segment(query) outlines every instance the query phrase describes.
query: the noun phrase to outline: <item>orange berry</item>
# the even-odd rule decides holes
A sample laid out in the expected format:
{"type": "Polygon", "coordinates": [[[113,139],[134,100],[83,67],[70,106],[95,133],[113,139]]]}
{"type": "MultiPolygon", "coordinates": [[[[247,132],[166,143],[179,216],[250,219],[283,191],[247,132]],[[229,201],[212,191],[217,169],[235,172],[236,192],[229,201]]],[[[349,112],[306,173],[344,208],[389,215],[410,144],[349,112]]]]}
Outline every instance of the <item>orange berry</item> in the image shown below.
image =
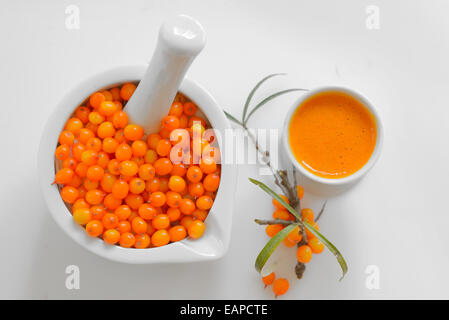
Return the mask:
{"type": "Polygon", "coordinates": [[[189,226],[187,230],[190,237],[197,239],[201,237],[204,233],[205,229],[205,224],[200,220],[194,220],[189,226]]]}
{"type": "Polygon", "coordinates": [[[77,164],[75,170],[74,170],[76,174],[82,178],[86,176],[88,168],[88,167],[84,162],[83,164],[82,162],[77,164]]]}
{"type": "Polygon", "coordinates": [[[58,141],[61,145],[65,145],[72,146],[74,143],[75,138],[74,134],[71,131],[65,130],[61,132],[59,136],[58,141]]]}
{"type": "Polygon", "coordinates": [[[102,143],[102,149],[104,152],[111,153],[115,153],[116,150],[119,144],[117,140],[116,139],[111,137],[108,137],[104,139],[102,143]]]}
{"type": "Polygon", "coordinates": [[[81,128],[83,128],[83,124],[81,120],[75,117],[71,118],[67,121],[67,122],[64,129],[71,132],[76,136],[77,136],[81,128]]]}
{"type": "MultiPolygon", "coordinates": [[[[284,209],[285,211],[285,207],[279,202],[275,199],[273,198],[272,202],[275,208],[280,209],[284,209]]],[[[279,194],[279,195],[283,200],[289,204],[289,201],[287,197],[283,195],[279,194]]]]}
{"type": "MultiPolygon", "coordinates": [[[[315,236],[312,232],[311,233],[307,227],[305,227],[305,231],[306,235],[309,240],[315,237],[315,236]]],[[[315,230],[319,231],[319,227],[317,223],[313,221],[307,221],[315,230]]]]}
{"type": "Polygon", "coordinates": [[[70,147],[67,145],[59,145],[56,149],[55,153],[55,157],[60,160],[64,160],[68,158],[69,158],[70,154],[70,147]]]}
{"type": "Polygon", "coordinates": [[[92,206],[90,209],[93,221],[94,220],[98,220],[98,221],[102,220],[106,212],[105,208],[101,205],[95,205],[97,206],[92,206]]]}
{"type": "Polygon", "coordinates": [[[119,168],[120,174],[125,175],[123,176],[131,177],[137,174],[137,173],[139,169],[137,164],[133,161],[129,160],[126,160],[121,162],[119,168]]]}
{"type": "Polygon", "coordinates": [[[88,118],[90,123],[94,125],[100,125],[105,119],[101,114],[95,111],[91,111],[93,112],[90,112],[88,118]]]}
{"type": "Polygon", "coordinates": [[[82,153],[86,150],[86,148],[83,144],[79,143],[75,143],[72,147],[72,154],[76,161],[77,160],[79,163],[81,160],[82,153]]]}
{"type": "Polygon", "coordinates": [[[131,146],[134,157],[141,157],[145,156],[146,153],[148,148],[146,142],[145,142],[141,140],[137,140],[132,143],[132,146],[131,146]]]}
{"type": "Polygon", "coordinates": [[[69,168],[62,168],[55,174],[55,178],[54,183],[61,184],[66,184],[70,182],[73,178],[74,174],[74,171],[69,168]]]}
{"type": "Polygon", "coordinates": [[[157,215],[157,211],[151,204],[147,203],[143,203],[138,209],[138,213],[140,217],[146,220],[151,220],[157,215]]]}
{"type": "Polygon", "coordinates": [[[113,102],[114,101],[120,101],[121,99],[120,92],[120,88],[116,87],[112,87],[114,88],[109,89],[110,94],[111,94],[113,102]]]}
{"type": "Polygon", "coordinates": [[[312,252],[317,254],[321,253],[324,249],[324,245],[319,239],[315,237],[316,238],[309,239],[308,244],[309,247],[311,248],[312,252]]]}
{"type": "Polygon", "coordinates": [[[303,187],[298,185],[296,188],[298,197],[300,198],[298,199],[302,199],[304,195],[304,189],[303,187]]]}
{"type": "Polygon", "coordinates": [[[160,191],[160,179],[156,177],[151,179],[146,182],[146,186],[145,190],[148,192],[153,192],[160,191]]]}
{"type": "Polygon", "coordinates": [[[203,172],[201,171],[200,167],[196,166],[193,166],[189,167],[186,174],[187,178],[190,182],[197,182],[201,181],[203,176],[203,172]]]}
{"type": "Polygon", "coordinates": [[[115,198],[111,193],[109,195],[108,193],[104,199],[103,203],[105,207],[111,210],[115,210],[117,208],[122,204],[122,201],[123,200],[115,198]]]}
{"type": "Polygon", "coordinates": [[[171,131],[178,128],[179,126],[179,118],[173,115],[168,115],[162,119],[162,126],[167,129],[171,131]]]}
{"type": "Polygon", "coordinates": [[[92,137],[87,140],[86,145],[85,145],[87,150],[91,150],[97,152],[101,151],[102,146],[102,142],[99,138],[93,137],[92,137]]]}
{"type": "Polygon", "coordinates": [[[129,221],[125,220],[121,221],[119,221],[117,226],[116,228],[121,234],[132,231],[131,230],[131,225],[129,221]]]}
{"type": "Polygon", "coordinates": [[[278,278],[280,279],[276,279],[273,283],[273,287],[272,288],[274,293],[276,297],[284,294],[288,291],[289,287],[289,283],[287,279],[283,278],[278,278]]]}
{"type": "Polygon", "coordinates": [[[143,249],[149,247],[151,242],[149,235],[145,233],[143,233],[135,236],[136,241],[135,244],[135,248],[143,249]]]}
{"type": "Polygon", "coordinates": [[[104,169],[106,168],[109,163],[110,160],[108,154],[104,152],[99,152],[98,157],[97,164],[104,169]]]}
{"type": "Polygon", "coordinates": [[[77,188],[80,187],[83,181],[82,178],[75,174],[74,175],[72,179],[69,183],[66,184],[66,186],[69,186],[77,188]]]}
{"type": "Polygon", "coordinates": [[[167,158],[160,158],[154,163],[154,167],[157,175],[163,176],[168,174],[172,171],[173,167],[173,165],[171,161],[167,158]]]}
{"type": "Polygon", "coordinates": [[[183,112],[183,107],[182,103],[178,102],[174,102],[171,107],[169,111],[169,115],[172,115],[178,117],[182,116],[183,112]]]}
{"type": "Polygon", "coordinates": [[[181,213],[179,209],[171,207],[167,209],[167,214],[171,222],[179,220],[180,216],[181,218],[181,213]]]}
{"type": "Polygon", "coordinates": [[[151,237],[151,244],[152,242],[153,246],[158,247],[163,246],[169,243],[170,239],[169,233],[166,230],[162,229],[161,230],[157,230],[151,237]]]}
{"type": "Polygon", "coordinates": [[[192,216],[196,219],[203,221],[205,221],[208,215],[208,212],[205,210],[196,209],[192,214],[192,216]]]}
{"type": "Polygon", "coordinates": [[[138,234],[145,233],[147,229],[147,224],[145,220],[140,217],[135,217],[131,222],[132,230],[136,233],[138,234]]]}
{"type": "Polygon", "coordinates": [[[150,134],[147,139],[147,143],[150,149],[155,150],[156,150],[158,144],[161,139],[162,139],[160,135],[158,134],[150,134]]]}
{"type": "Polygon", "coordinates": [[[93,165],[88,168],[86,175],[87,179],[94,181],[99,181],[103,178],[104,174],[104,170],[101,166],[97,165],[93,165]]]}
{"type": "Polygon", "coordinates": [[[129,183],[129,191],[135,194],[139,194],[143,192],[145,189],[145,183],[142,179],[138,178],[133,178],[129,183]]]}
{"type": "Polygon", "coordinates": [[[185,216],[181,219],[180,224],[186,228],[187,229],[194,220],[192,216],[188,215],[185,216]]]}
{"type": "Polygon", "coordinates": [[[205,177],[203,182],[204,188],[205,190],[213,192],[217,190],[219,186],[220,182],[220,177],[218,173],[210,173],[205,177]]]}
{"type": "Polygon", "coordinates": [[[78,199],[79,195],[79,190],[71,186],[66,186],[64,187],[63,187],[60,193],[63,200],[64,201],[71,204],[75,202],[78,199]]]}
{"type": "Polygon", "coordinates": [[[99,182],[97,181],[93,181],[88,179],[84,179],[83,185],[86,190],[88,191],[93,190],[98,188],[99,184],[99,182]]]}
{"type": "Polygon", "coordinates": [[[170,220],[167,214],[160,214],[158,215],[152,219],[152,223],[151,221],[153,227],[158,230],[161,229],[167,229],[170,225],[170,220]]]}
{"type": "Polygon", "coordinates": [[[269,237],[273,237],[275,235],[284,228],[284,226],[280,224],[274,224],[270,225],[267,225],[265,229],[266,233],[269,237]]]}
{"type": "Polygon", "coordinates": [[[297,226],[288,234],[287,239],[288,239],[293,242],[297,243],[301,241],[302,239],[302,235],[298,226],[297,226]]]}
{"type": "Polygon", "coordinates": [[[286,238],[283,239],[283,242],[285,246],[289,248],[295,246],[297,243],[293,241],[292,241],[286,237],[286,238]]]}
{"type": "Polygon", "coordinates": [[[109,172],[110,173],[114,175],[119,175],[120,171],[119,169],[120,165],[120,161],[116,159],[113,159],[109,161],[107,168],[109,172]]]}
{"type": "Polygon", "coordinates": [[[74,203],[72,206],[72,212],[73,212],[80,208],[88,208],[91,206],[83,199],[85,198],[78,198],[74,203]]]}
{"type": "Polygon", "coordinates": [[[114,137],[116,131],[112,123],[108,121],[101,123],[98,128],[97,133],[98,137],[99,137],[103,139],[109,137],[114,137]]]}
{"type": "Polygon", "coordinates": [[[168,186],[170,190],[181,193],[182,192],[184,191],[186,187],[186,183],[184,179],[183,178],[178,176],[172,175],[169,179],[168,186]]]}
{"type": "Polygon", "coordinates": [[[117,110],[118,112],[118,107],[114,102],[110,101],[103,101],[98,109],[98,112],[102,115],[107,117],[112,116],[117,110]]]}
{"type": "Polygon", "coordinates": [[[116,227],[118,225],[119,219],[115,214],[110,213],[106,213],[103,217],[102,220],[103,226],[107,229],[112,229],[116,227]]]}
{"type": "Polygon", "coordinates": [[[135,237],[132,233],[128,232],[121,233],[119,243],[121,247],[130,248],[136,243],[136,241],[135,237]]]}
{"type": "Polygon", "coordinates": [[[154,207],[159,207],[163,206],[166,202],[166,197],[164,193],[159,191],[158,191],[151,193],[149,201],[154,207]]]}
{"type": "Polygon", "coordinates": [[[171,191],[168,191],[166,194],[166,202],[169,207],[173,208],[177,208],[180,206],[182,199],[181,195],[179,193],[171,191]]]}
{"type": "Polygon", "coordinates": [[[191,196],[195,198],[202,196],[204,193],[204,188],[202,183],[200,182],[196,182],[198,183],[190,183],[188,186],[188,191],[191,196]]]}
{"type": "Polygon", "coordinates": [[[120,239],[120,234],[117,230],[113,229],[108,229],[110,230],[106,230],[103,234],[103,239],[106,243],[111,244],[116,244],[120,239]]]}
{"type": "Polygon", "coordinates": [[[312,258],[312,252],[311,248],[307,245],[303,245],[299,247],[298,247],[296,255],[297,256],[297,260],[302,263],[308,263],[312,258]]]}
{"type": "Polygon", "coordinates": [[[114,134],[114,138],[118,141],[117,142],[121,143],[126,142],[126,138],[125,138],[123,129],[119,129],[121,130],[117,130],[115,136],[114,134]]]}
{"type": "Polygon", "coordinates": [[[93,221],[89,221],[86,226],[86,231],[88,235],[92,237],[96,237],[100,236],[103,232],[103,225],[101,221],[95,220],[91,220],[93,221]]]}
{"type": "Polygon", "coordinates": [[[162,127],[159,132],[159,136],[160,135],[162,139],[168,139],[170,135],[170,131],[171,132],[169,129],[162,127]]]}
{"type": "Polygon", "coordinates": [[[129,193],[127,197],[125,199],[125,203],[132,209],[137,210],[143,202],[143,196],[130,193],[129,193]]]}
{"type": "Polygon", "coordinates": [[[307,220],[309,222],[313,222],[314,220],[314,213],[312,209],[308,208],[305,208],[301,210],[301,215],[303,220],[307,220]]]}
{"type": "Polygon", "coordinates": [[[128,219],[132,212],[129,206],[125,205],[121,205],[117,207],[114,212],[117,217],[118,217],[119,221],[123,221],[128,219]]]}
{"type": "Polygon", "coordinates": [[[125,138],[129,140],[134,141],[142,139],[143,135],[144,135],[144,131],[142,127],[138,125],[132,124],[128,124],[124,129],[124,134],[125,138]]]}
{"type": "Polygon", "coordinates": [[[162,177],[160,178],[160,182],[159,191],[160,191],[164,193],[168,192],[169,190],[168,185],[168,181],[169,181],[167,177],[162,177]]]}
{"type": "Polygon", "coordinates": [[[164,157],[170,154],[170,151],[172,146],[168,139],[160,139],[156,148],[156,151],[158,155],[164,157]]]}
{"type": "Polygon", "coordinates": [[[194,115],[196,113],[197,109],[196,105],[192,102],[186,102],[183,106],[183,111],[185,115],[190,116],[194,115]]]}
{"type": "Polygon", "coordinates": [[[83,128],[79,130],[78,137],[77,136],[78,141],[84,144],[86,144],[89,139],[95,137],[95,135],[93,131],[87,128],[83,128]]]}
{"type": "Polygon", "coordinates": [[[86,224],[91,220],[92,216],[89,208],[80,208],[73,212],[73,218],[76,223],[81,225],[85,225],[86,224]]]}
{"type": "Polygon", "coordinates": [[[132,156],[132,150],[130,146],[126,143],[122,143],[116,148],[115,155],[117,160],[121,161],[130,160],[132,156]]]}
{"type": "Polygon", "coordinates": [[[122,129],[126,127],[128,123],[128,115],[123,111],[118,111],[114,113],[112,117],[112,122],[115,128],[120,129],[122,129]]]}
{"type": "Polygon", "coordinates": [[[195,204],[191,199],[185,198],[183,200],[182,198],[179,208],[182,213],[187,215],[191,215],[195,210],[196,209],[195,204]]]}
{"type": "Polygon", "coordinates": [[[189,120],[187,115],[184,114],[179,117],[180,123],[179,128],[186,128],[188,126],[188,122],[189,120]]]}
{"type": "Polygon", "coordinates": [[[144,158],[145,163],[152,164],[154,164],[158,157],[157,154],[154,150],[148,150],[145,155],[144,158]]]}
{"type": "Polygon", "coordinates": [[[94,108],[99,108],[102,102],[106,100],[106,98],[103,94],[99,92],[96,92],[90,96],[89,101],[90,105],[94,108]]]}
{"type": "Polygon", "coordinates": [[[132,83],[125,83],[120,90],[120,96],[123,100],[127,101],[129,100],[136,89],[136,85],[132,83]]]}
{"type": "Polygon", "coordinates": [[[170,241],[173,242],[179,241],[185,238],[187,234],[187,232],[184,226],[180,225],[179,225],[171,227],[168,231],[169,237],[170,237],[170,241]]]}
{"type": "Polygon", "coordinates": [[[144,180],[149,180],[153,178],[154,178],[156,172],[154,167],[150,164],[144,164],[140,166],[138,172],[139,177],[144,180]]]}
{"type": "Polygon", "coordinates": [[[196,200],[196,206],[200,209],[205,210],[209,210],[212,206],[214,201],[213,200],[210,196],[205,195],[200,197],[196,200]]]}
{"type": "Polygon", "coordinates": [[[266,286],[270,285],[274,282],[275,278],[275,273],[273,272],[272,271],[269,275],[262,277],[262,280],[265,285],[266,286]]]}
{"type": "Polygon", "coordinates": [[[289,220],[293,220],[292,217],[292,216],[289,212],[284,209],[285,210],[280,209],[276,209],[272,215],[274,219],[289,220]]]}
{"type": "MultiPolygon", "coordinates": [[[[81,155],[81,161],[87,165],[87,166],[91,166],[96,164],[98,159],[98,154],[96,151],[92,150],[85,150],[81,155]]],[[[87,175],[87,170],[86,173],[87,175]]]]}
{"type": "Polygon", "coordinates": [[[118,199],[125,199],[129,192],[129,186],[127,182],[121,179],[118,180],[117,179],[112,187],[112,191],[111,191],[113,196],[118,199]]]}
{"type": "Polygon", "coordinates": [[[88,108],[84,106],[79,106],[75,111],[75,117],[76,117],[81,120],[83,124],[85,124],[89,122],[88,116],[90,112],[89,108],[88,108]]]}
{"type": "Polygon", "coordinates": [[[104,196],[104,193],[101,191],[97,189],[92,189],[94,190],[90,190],[86,193],[85,198],[88,203],[92,205],[96,205],[100,204],[103,200],[104,196]]]}

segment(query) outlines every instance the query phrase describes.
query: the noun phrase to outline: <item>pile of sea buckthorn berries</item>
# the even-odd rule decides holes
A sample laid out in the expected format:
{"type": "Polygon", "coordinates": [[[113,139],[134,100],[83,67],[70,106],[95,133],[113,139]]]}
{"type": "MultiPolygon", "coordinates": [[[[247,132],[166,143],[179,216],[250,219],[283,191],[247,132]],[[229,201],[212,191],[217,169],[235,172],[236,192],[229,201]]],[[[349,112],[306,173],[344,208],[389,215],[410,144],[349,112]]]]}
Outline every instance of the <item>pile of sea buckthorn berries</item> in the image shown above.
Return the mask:
{"type": "Polygon", "coordinates": [[[142,127],[128,123],[128,116],[123,108],[137,87],[134,83],[127,83],[122,86],[93,93],[73,114],[60,134],[55,156],[59,161],[54,183],[59,185],[61,197],[70,208],[75,222],[84,227],[87,234],[92,237],[102,237],[106,243],[119,245],[126,248],[138,248],[159,247],[188,237],[195,239],[200,238],[205,230],[204,222],[213,204],[220,181],[219,149],[215,147],[213,134],[206,140],[207,122],[197,115],[197,106],[183,95],[178,94],[167,116],[163,118],[159,132],[146,136],[142,127]]]}
{"type": "MultiPolygon", "coordinates": [[[[309,231],[306,226],[305,231],[307,239],[307,244],[300,245],[297,249],[296,256],[298,261],[304,264],[310,262],[312,258],[312,254],[320,254],[324,249],[324,244],[309,231]]],[[[262,280],[266,286],[272,284],[273,284],[273,291],[276,296],[284,294],[288,291],[289,285],[287,280],[282,278],[275,280],[275,275],[274,272],[262,278],[262,280]]],[[[294,216],[286,210],[286,208],[279,202],[274,198],[272,202],[275,209],[273,213],[273,219],[290,220],[294,220],[294,216]]],[[[284,239],[283,242],[286,247],[293,247],[299,243],[303,238],[301,233],[299,227],[295,227],[284,239]]],[[[312,209],[308,208],[301,209],[301,217],[317,230],[319,230],[319,226],[314,220],[314,213],[312,209]]],[[[266,227],[265,231],[268,236],[272,237],[282,230],[285,226],[281,224],[271,224],[266,227]]],[[[304,195],[304,190],[301,186],[297,186],[297,192],[299,199],[302,199],[304,195]]],[[[289,203],[288,198],[283,195],[279,195],[283,200],[289,203]]]]}

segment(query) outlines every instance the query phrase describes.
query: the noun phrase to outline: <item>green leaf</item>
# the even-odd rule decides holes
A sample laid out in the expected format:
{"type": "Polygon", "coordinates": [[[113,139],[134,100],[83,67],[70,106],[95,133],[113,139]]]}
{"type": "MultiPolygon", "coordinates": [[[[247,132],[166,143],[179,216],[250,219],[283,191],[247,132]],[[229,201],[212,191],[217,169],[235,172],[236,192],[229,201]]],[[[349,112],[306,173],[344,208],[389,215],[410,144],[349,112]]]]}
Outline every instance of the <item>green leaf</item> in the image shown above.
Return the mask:
{"type": "MultiPolygon", "coordinates": [[[[343,274],[339,281],[341,281],[347,272],[348,268],[347,264],[345,260],[342,255],[336,247],[319,232],[315,229],[306,221],[302,221],[305,227],[321,241],[336,257],[342,269],[343,274]]],[[[276,193],[271,189],[263,183],[255,179],[249,178],[250,181],[255,184],[278,201],[291,213],[301,222],[301,219],[296,211],[287,203],[276,193]]]]}
{"type": "Polygon", "coordinates": [[[297,91],[307,91],[306,89],[296,88],[294,89],[289,89],[278,92],[269,96],[263,100],[253,108],[246,118],[247,119],[243,118],[243,123],[246,124],[252,114],[265,104],[275,98],[279,96],[290,92],[297,91]]]}
{"type": "Polygon", "coordinates": [[[336,257],[341,267],[343,272],[342,276],[339,280],[341,281],[344,277],[348,270],[348,267],[346,262],[344,258],[337,248],[318,231],[314,228],[305,220],[304,219],[303,223],[307,229],[327,247],[336,257]]]}
{"type": "Polygon", "coordinates": [[[262,182],[255,179],[249,178],[250,181],[254,184],[258,186],[267,193],[274,198],[279,202],[291,213],[301,222],[301,218],[294,208],[292,207],[285,201],[275,192],[270,188],[262,182]]]}
{"type": "Polygon", "coordinates": [[[243,125],[240,121],[226,111],[224,109],[223,111],[228,119],[240,125],[241,126],[243,125]]]}
{"type": "Polygon", "coordinates": [[[245,122],[244,118],[245,119],[250,102],[253,96],[259,87],[267,80],[275,76],[281,75],[285,75],[285,73],[279,73],[275,74],[271,74],[267,76],[257,83],[248,96],[246,101],[244,107],[242,118],[242,122],[245,122]]]}
{"type": "Polygon", "coordinates": [[[298,224],[292,223],[284,228],[271,238],[266,244],[259,254],[256,260],[255,265],[256,270],[260,273],[262,270],[265,264],[269,258],[278,246],[284,239],[298,224]]]}

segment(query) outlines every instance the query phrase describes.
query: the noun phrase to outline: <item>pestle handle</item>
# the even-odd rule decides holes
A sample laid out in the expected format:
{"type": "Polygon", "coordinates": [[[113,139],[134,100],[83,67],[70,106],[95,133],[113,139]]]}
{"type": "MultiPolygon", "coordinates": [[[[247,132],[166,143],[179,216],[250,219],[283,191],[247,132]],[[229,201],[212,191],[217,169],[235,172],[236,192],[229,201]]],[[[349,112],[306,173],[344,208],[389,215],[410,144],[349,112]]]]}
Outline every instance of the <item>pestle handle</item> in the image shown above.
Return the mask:
{"type": "Polygon", "coordinates": [[[160,27],[158,40],[156,48],[152,58],[143,78],[140,82],[131,98],[126,105],[126,110],[131,122],[139,125],[143,127],[146,133],[157,132],[160,128],[160,123],[163,117],[167,115],[183,78],[194,59],[200,52],[203,48],[205,44],[205,33],[203,27],[194,19],[185,15],[179,15],[168,20],[160,27]]]}

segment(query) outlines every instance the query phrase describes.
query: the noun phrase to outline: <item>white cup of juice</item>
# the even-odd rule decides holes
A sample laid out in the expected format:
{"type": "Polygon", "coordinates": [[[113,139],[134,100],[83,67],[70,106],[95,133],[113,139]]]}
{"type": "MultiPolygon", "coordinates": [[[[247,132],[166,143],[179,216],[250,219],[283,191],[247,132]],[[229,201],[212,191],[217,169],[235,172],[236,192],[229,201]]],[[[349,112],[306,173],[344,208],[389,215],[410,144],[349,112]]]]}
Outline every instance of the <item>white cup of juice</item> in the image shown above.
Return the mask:
{"type": "Polygon", "coordinates": [[[289,110],[284,125],[282,141],[282,145],[288,159],[296,168],[300,177],[299,183],[312,193],[329,196],[343,192],[360,180],[374,165],[380,154],[383,138],[383,127],[378,113],[371,103],[362,95],[348,88],[329,86],[325,86],[309,91],[298,99],[289,110]]]}

